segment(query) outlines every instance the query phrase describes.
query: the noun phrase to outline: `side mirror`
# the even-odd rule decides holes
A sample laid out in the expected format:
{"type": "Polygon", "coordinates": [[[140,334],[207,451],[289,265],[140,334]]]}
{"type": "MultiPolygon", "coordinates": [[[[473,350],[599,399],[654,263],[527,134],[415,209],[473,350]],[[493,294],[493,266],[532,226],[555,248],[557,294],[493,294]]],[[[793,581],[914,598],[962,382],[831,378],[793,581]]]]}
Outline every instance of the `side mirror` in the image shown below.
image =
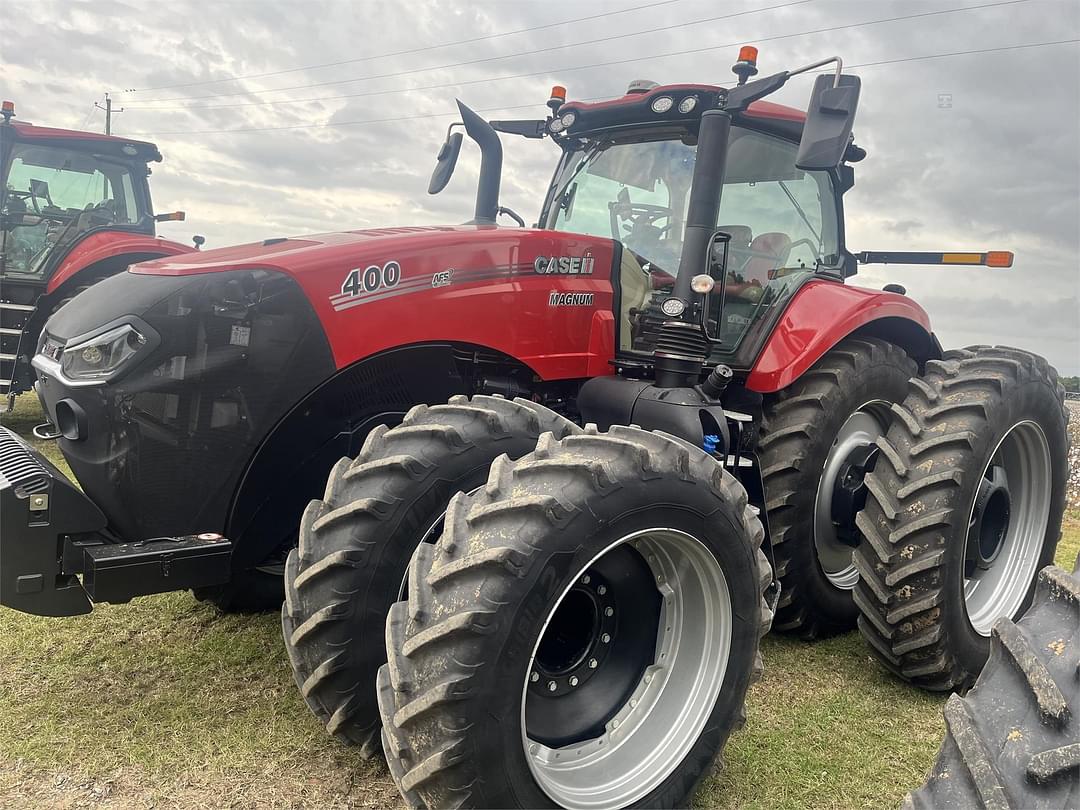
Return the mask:
{"type": "Polygon", "coordinates": [[[817,76],[812,92],[795,166],[801,170],[831,170],[839,165],[849,144],[857,108],[861,84],[859,77],[853,75],[829,73],[817,76]]]}
{"type": "Polygon", "coordinates": [[[437,156],[437,162],[429,183],[428,193],[432,195],[437,194],[445,188],[452,176],[459,156],[463,140],[463,134],[459,132],[448,133],[447,139],[442,145],[437,156]]]}

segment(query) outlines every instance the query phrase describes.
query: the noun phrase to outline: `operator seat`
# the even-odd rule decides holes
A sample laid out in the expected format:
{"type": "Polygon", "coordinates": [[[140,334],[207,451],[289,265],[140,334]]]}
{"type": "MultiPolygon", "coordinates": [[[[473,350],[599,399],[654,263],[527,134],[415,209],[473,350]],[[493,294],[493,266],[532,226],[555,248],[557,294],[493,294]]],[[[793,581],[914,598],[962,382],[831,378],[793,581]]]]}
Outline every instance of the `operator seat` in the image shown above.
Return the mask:
{"type": "Polygon", "coordinates": [[[763,286],[770,280],[775,277],[775,271],[784,266],[791,248],[791,240],[789,236],[780,232],[768,232],[759,235],[753,239],[749,248],[752,254],[744,271],[744,275],[748,281],[758,280],[763,286]]]}

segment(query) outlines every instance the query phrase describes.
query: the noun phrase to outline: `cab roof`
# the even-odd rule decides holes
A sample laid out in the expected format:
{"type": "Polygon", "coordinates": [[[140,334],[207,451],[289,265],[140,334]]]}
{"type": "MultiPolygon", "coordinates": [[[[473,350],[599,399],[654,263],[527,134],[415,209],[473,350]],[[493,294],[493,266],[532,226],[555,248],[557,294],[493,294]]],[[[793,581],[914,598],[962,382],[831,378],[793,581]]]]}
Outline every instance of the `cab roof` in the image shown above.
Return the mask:
{"type": "Polygon", "coordinates": [[[161,162],[162,156],[156,145],[149,142],[114,135],[40,126],[25,121],[12,121],[6,124],[0,124],[0,131],[10,130],[18,141],[39,143],[46,145],[88,149],[100,154],[129,158],[136,157],[144,161],[161,162]]]}
{"type": "MultiPolygon", "coordinates": [[[[672,84],[653,87],[644,92],[630,92],[618,98],[595,102],[569,101],[558,109],[560,116],[573,111],[576,117],[574,123],[565,130],[569,135],[583,134],[592,130],[652,123],[690,123],[698,121],[703,110],[716,108],[718,100],[726,91],[724,87],[702,84],[672,84]],[[673,99],[669,109],[660,113],[653,112],[653,101],[665,96],[673,99]],[[691,97],[695,98],[694,108],[687,113],[680,112],[680,104],[691,97]]],[[[806,115],[804,111],[767,101],[754,101],[744,113],[735,116],[746,124],[749,118],[755,126],[769,130],[780,136],[795,140],[800,139],[806,115]]]]}

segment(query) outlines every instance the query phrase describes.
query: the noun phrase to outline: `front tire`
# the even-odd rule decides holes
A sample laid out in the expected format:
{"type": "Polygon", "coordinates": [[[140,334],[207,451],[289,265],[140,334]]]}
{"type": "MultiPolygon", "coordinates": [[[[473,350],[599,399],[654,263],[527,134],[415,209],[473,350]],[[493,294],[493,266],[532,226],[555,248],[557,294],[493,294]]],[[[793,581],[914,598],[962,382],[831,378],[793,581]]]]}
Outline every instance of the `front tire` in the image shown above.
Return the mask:
{"type": "Polygon", "coordinates": [[[896,416],[874,471],[866,477],[869,498],[857,521],[865,539],[855,555],[861,578],[854,595],[860,610],[859,628],[881,662],[895,674],[925,689],[941,691],[968,686],[981,670],[989,655],[991,629],[998,618],[1015,619],[1030,605],[1037,572],[1052,562],[1060,534],[1067,474],[1067,415],[1056,373],[1041,357],[1006,347],[978,347],[947,353],[944,360],[927,362],[925,377],[911,379],[908,398],[894,409],[896,416]]]}
{"type": "Polygon", "coordinates": [[[765,400],[761,433],[758,444],[774,555],[781,589],[774,628],[809,640],[853,629],[859,614],[851,595],[859,576],[853,561],[854,544],[842,542],[829,513],[832,497],[846,461],[861,450],[873,448],[874,441],[885,434],[891,421],[890,407],[906,396],[908,379],[918,372],[915,362],[898,346],[876,338],[849,337],[830,350],[793,384],[765,400]]]}
{"type": "Polygon", "coordinates": [[[762,595],[772,576],[760,546],[764,534],[739,484],[702,450],[661,434],[621,426],[601,435],[593,428],[559,441],[545,434],[533,453],[516,462],[498,458],[484,487],[450,502],[444,532],[435,545],[420,546],[411,562],[409,600],[393,605],[386,626],[388,664],[379,671],[378,687],[384,746],[391,772],[405,799],[415,807],[683,807],[734,729],[744,722],[743,703],[747,687],[761,668],[757,645],[772,619],[762,595]]]}
{"type": "Polygon", "coordinates": [[[298,547],[289,553],[284,574],[285,602],[281,608],[283,636],[296,681],[308,706],[332,735],[371,754],[378,749],[379,720],[374,687],[377,669],[385,662],[383,632],[387,610],[401,596],[407,564],[418,543],[431,542],[439,535],[448,501],[457,491],[469,491],[483,484],[492,461],[503,453],[516,459],[533,449],[540,434],[550,430],[561,436],[577,428],[565,418],[533,402],[486,396],[455,396],[445,405],[413,407],[398,426],[373,428],[356,460],[342,459],[331,471],[323,500],[312,501],[302,515],[298,547]]]}

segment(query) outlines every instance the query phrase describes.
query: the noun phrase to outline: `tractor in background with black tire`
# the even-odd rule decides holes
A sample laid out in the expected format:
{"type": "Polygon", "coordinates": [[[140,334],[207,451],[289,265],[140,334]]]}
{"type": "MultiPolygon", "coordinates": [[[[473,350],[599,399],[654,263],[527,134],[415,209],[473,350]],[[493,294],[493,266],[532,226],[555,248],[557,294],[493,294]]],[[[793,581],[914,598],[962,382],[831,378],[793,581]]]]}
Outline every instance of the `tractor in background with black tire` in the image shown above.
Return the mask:
{"type": "MultiPolygon", "coordinates": [[[[1045,360],[1005,347],[943,352],[922,309],[893,284],[879,292],[845,283],[864,262],[1009,266],[1009,253],[853,253],[844,246],[843,198],[865,153],[851,137],[860,84],[833,59],[756,79],[756,49],[745,48],[735,66],[737,86],[632,84],[624,97],[600,103],[571,102],[555,87],[545,119],[488,122],[460,102],[461,124],[483,153],[474,221],[455,228],[392,228],[274,240],[142,264],[92,288],[48,322],[35,363],[39,393],[84,495],[10,435],[2,515],[0,604],[58,616],[152,592],[189,587],[225,606],[281,603],[285,643],[302,696],[331,733],[373,754],[381,744],[400,792],[413,807],[683,807],[744,718],[745,691],[761,670],[758,639],[774,625],[810,639],[860,626],[876,654],[894,673],[932,689],[965,687],[988,656],[993,620],[1019,616],[1059,538],[1066,462],[1062,392],[1045,360]],[[562,153],[535,228],[498,228],[499,198],[501,133],[552,140],[562,153]],[[823,67],[805,114],[764,100],[795,76],[823,67]]],[[[447,185],[465,137],[452,126],[428,191],[447,185]]]]}

